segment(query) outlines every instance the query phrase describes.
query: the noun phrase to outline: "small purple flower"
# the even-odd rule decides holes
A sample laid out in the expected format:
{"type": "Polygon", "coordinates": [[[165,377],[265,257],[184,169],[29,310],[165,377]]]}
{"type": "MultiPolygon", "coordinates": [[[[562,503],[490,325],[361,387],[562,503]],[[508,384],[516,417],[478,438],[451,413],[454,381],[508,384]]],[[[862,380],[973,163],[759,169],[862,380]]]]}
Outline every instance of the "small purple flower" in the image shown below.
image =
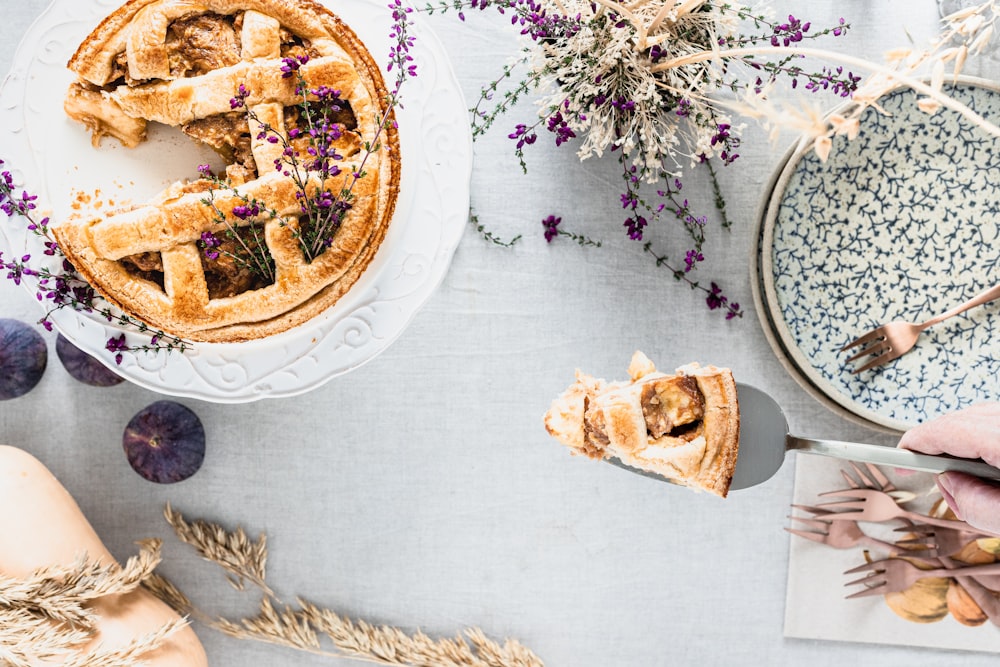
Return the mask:
{"type": "Polygon", "coordinates": [[[731,127],[729,124],[721,123],[716,126],[716,132],[711,139],[711,145],[714,146],[719,143],[724,141],[730,137],[729,131],[731,127]]]}
{"type": "Polygon", "coordinates": [[[282,59],[282,67],[281,65],[282,78],[291,78],[301,67],[309,61],[309,56],[304,54],[303,55],[292,57],[286,57],[282,59]]]}
{"type": "Polygon", "coordinates": [[[251,202],[248,204],[234,206],[232,210],[233,215],[242,220],[246,220],[258,216],[261,211],[259,204],[256,202],[251,202]]]}
{"type": "Polygon", "coordinates": [[[249,92],[243,84],[240,84],[237,90],[237,94],[230,101],[231,109],[235,110],[243,108],[246,106],[246,100],[249,94],[249,92]]]}
{"type": "Polygon", "coordinates": [[[555,143],[558,147],[563,143],[576,136],[560,112],[556,111],[547,119],[547,129],[556,135],[555,143]]]}
{"type": "Polygon", "coordinates": [[[216,237],[212,232],[206,231],[201,234],[201,237],[199,243],[204,250],[205,257],[211,260],[218,259],[220,252],[214,249],[221,245],[221,240],[216,237]]]}
{"type": "Polygon", "coordinates": [[[509,134],[508,138],[517,141],[516,146],[516,150],[521,150],[523,146],[533,144],[537,140],[537,136],[534,132],[529,134],[529,130],[527,126],[523,124],[517,124],[514,132],[509,134]]]}
{"type": "Polygon", "coordinates": [[[788,15],[788,22],[775,26],[773,35],[770,40],[771,45],[776,47],[780,45],[787,47],[793,43],[802,42],[804,35],[810,28],[810,23],[803,23],[792,15],[788,15]]]}
{"type": "Polygon", "coordinates": [[[641,240],[643,237],[643,228],[647,226],[648,221],[644,216],[636,214],[633,217],[627,218],[623,224],[627,229],[627,233],[630,239],[635,240],[641,240]]]}
{"type": "Polygon", "coordinates": [[[713,310],[724,307],[728,301],[726,297],[722,295],[721,287],[713,281],[711,284],[711,289],[706,300],[707,305],[710,310],[713,310]]]}
{"type": "Polygon", "coordinates": [[[309,91],[321,102],[326,102],[330,103],[329,111],[339,111],[341,108],[332,102],[339,100],[341,92],[339,89],[334,89],[322,84],[319,88],[309,91]]]}
{"type": "Polygon", "coordinates": [[[129,348],[125,340],[125,334],[123,333],[116,337],[113,336],[108,339],[105,346],[108,351],[115,353],[115,361],[119,366],[122,362],[123,358],[122,352],[128,350],[129,348]]]}
{"type": "Polygon", "coordinates": [[[687,251],[685,258],[685,272],[690,272],[698,262],[704,261],[705,258],[701,252],[692,249],[692,250],[687,251]]]}
{"type": "Polygon", "coordinates": [[[557,228],[561,222],[561,218],[551,215],[541,221],[544,229],[544,235],[546,242],[551,243],[552,240],[558,236],[559,232],[557,228]]]}
{"type": "Polygon", "coordinates": [[[335,199],[332,193],[328,190],[324,190],[317,195],[313,200],[314,207],[315,206],[322,209],[328,209],[334,206],[335,202],[335,199]]]}

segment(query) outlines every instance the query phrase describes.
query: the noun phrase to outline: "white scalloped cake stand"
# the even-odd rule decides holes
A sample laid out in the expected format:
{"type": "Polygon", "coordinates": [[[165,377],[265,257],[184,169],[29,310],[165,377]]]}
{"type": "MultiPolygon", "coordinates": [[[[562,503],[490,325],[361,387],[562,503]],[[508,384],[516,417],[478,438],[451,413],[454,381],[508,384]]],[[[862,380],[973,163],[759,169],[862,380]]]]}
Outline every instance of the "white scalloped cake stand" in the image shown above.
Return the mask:
{"type": "MultiPolygon", "coordinates": [[[[403,108],[398,109],[403,169],[400,197],[388,234],[366,273],[334,307],[300,327],[263,340],[234,344],[198,344],[184,353],[127,352],[118,367],[104,348],[107,340],[123,330],[98,317],[63,308],[51,316],[59,332],[134,383],[162,393],[219,402],[242,402],[300,394],[361,365],[390,346],[444,278],[467,221],[473,149],[467,107],[443,47],[417,17],[410,31],[415,38],[412,54],[419,74],[402,85],[403,108]]],[[[136,149],[126,149],[107,139],[99,150],[92,147],[86,129],[64,117],[61,98],[73,77],[64,65],[75,48],[98,22],[120,4],[118,0],[55,0],[27,32],[16,54],[13,68],[0,90],[0,123],[6,130],[2,157],[18,183],[39,196],[38,205],[56,221],[83,203],[96,209],[144,200],[178,178],[195,174],[196,165],[216,159],[173,128],[151,128],[149,140],[136,149]]],[[[387,62],[391,16],[385,5],[370,0],[337,3],[336,12],[356,31],[377,61],[387,62]]],[[[35,260],[43,256],[40,240],[25,230],[21,220],[15,217],[0,227],[6,250],[16,257],[30,252],[35,260]]],[[[130,344],[143,344],[144,335],[128,333],[130,344]]]]}

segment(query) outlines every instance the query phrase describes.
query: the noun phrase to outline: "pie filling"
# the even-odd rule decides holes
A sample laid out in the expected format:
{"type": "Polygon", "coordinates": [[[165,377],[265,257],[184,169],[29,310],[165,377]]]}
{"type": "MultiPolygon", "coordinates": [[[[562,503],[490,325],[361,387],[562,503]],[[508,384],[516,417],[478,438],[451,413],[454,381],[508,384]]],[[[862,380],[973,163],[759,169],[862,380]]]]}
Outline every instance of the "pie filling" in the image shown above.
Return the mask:
{"type": "Polygon", "coordinates": [[[226,16],[213,13],[206,13],[193,15],[176,20],[167,28],[166,45],[171,76],[178,78],[204,75],[212,71],[237,64],[241,59],[241,45],[242,13],[236,16],[226,16]]]}
{"type": "Polygon", "coordinates": [[[211,255],[203,252],[201,258],[210,299],[225,298],[273,284],[273,269],[269,270],[258,263],[268,261],[263,241],[264,231],[262,224],[255,224],[216,235],[219,243],[211,249],[211,255]]]}
{"type": "Polygon", "coordinates": [[[128,272],[132,275],[157,284],[161,290],[164,289],[164,272],[161,253],[157,252],[147,252],[139,254],[133,255],[123,258],[122,262],[128,272]]]}
{"type": "MultiPolygon", "coordinates": [[[[217,69],[237,64],[241,61],[243,17],[244,11],[229,15],[208,12],[191,14],[172,21],[166,31],[166,47],[171,77],[176,78],[186,78],[203,75],[217,69]]],[[[308,41],[282,27],[279,33],[281,58],[316,57],[320,55],[308,41]]],[[[121,85],[134,86],[142,85],[144,81],[130,78],[126,52],[122,51],[115,58],[112,76],[103,89],[110,91],[121,85]]]]}
{"type": "MultiPolygon", "coordinates": [[[[640,402],[647,438],[666,444],[680,445],[692,442],[704,435],[705,398],[698,386],[696,378],[689,376],[662,377],[647,382],[641,387],[640,402]]],[[[589,397],[584,397],[584,441],[587,450],[601,456],[610,444],[604,410],[592,405],[589,397]]]]}

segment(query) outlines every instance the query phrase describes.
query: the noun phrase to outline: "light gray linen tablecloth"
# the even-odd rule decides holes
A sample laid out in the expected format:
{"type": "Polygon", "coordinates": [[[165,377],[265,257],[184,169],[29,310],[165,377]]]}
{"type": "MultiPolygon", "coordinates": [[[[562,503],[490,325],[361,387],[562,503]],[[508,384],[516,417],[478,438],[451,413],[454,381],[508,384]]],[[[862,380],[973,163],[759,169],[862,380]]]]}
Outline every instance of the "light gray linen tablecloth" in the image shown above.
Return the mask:
{"type": "MultiPolygon", "coordinates": [[[[885,443],[892,440],[837,417],[803,391],[775,359],[753,310],[747,269],[753,219],[763,185],[792,137],[772,146],[761,129],[749,126],[738,163],[720,172],[734,227],[725,233],[713,221],[700,278],[718,280],[747,313],[731,323],[705,308],[703,295],[680,286],[623,234],[617,165],[612,159],[578,162],[571,149],[538,145],[528,155],[529,175],[520,173],[506,134],[531,111],[528,104],[476,143],[472,204],[482,223],[499,236],[525,235],[512,250],[489,245],[469,225],[445,281],[398,341],[370,363],[301,397],[241,405],[219,405],[182,398],[202,418],[210,440],[204,467],[190,480],[170,487],[149,484],[129,469],[119,442],[127,419],[159,395],[127,384],[104,390],[88,389],[63,373],[50,342],[50,369],[33,393],[0,405],[0,441],[34,452],[64,482],[116,557],[127,558],[138,539],[159,535],[166,540],[164,572],[208,611],[231,616],[253,613],[257,598],[232,591],[219,571],[176,541],[160,515],[166,501],[192,518],[200,517],[268,534],[270,584],[288,601],[300,595],[347,615],[444,636],[473,625],[495,638],[517,637],[553,667],[681,665],[994,665],[996,656],[782,638],[789,537],[784,531],[794,479],[790,461],[769,483],[721,500],[572,457],[544,433],[540,415],[580,368],[602,377],[621,378],[633,351],[641,348],[665,370],[694,360],[731,367],[739,379],[770,392],[784,408],[794,433],[885,443]],[[581,248],[564,239],[546,245],[539,222],[550,213],[561,216],[567,229],[605,241],[600,249],[581,248]]],[[[856,28],[834,47],[877,59],[885,49],[924,40],[937,28],[933,0],[825,0],[807,3],[774,2],[777,15],[800,14],[820,24],[843,14],[856,28]]],[[[427,19],[447,48],[469,101],[516,51],[519,42],[505,19],[472,11],[465,25],[451,15],[427,19]]],[[[198,627],[213,666],[354,664],[231,639],[198,627]]],[[[42,0],[2,0],[0,70],[8,71],[21,35],[47,4],[42,0]]],[[[35,321],[41,313],[31,294],[0,281],[0,316],[35,321]]],[[[703,176],[688,176],[684,195],[711,212],[710,190],[703,176]]],[[[649,235],[662,247],[683,240],[677,232],[656,230],[649,235]]]]}

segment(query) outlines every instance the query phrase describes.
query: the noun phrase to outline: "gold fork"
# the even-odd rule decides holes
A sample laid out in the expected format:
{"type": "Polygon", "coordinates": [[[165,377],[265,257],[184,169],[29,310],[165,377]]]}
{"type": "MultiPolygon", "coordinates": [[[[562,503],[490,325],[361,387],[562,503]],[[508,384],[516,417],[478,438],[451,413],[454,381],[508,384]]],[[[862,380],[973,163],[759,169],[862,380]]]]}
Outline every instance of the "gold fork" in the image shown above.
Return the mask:
{"type": "Polygon", "coordinates": [[[844,346],[841,352],[859,346],[866,346],[846,360],[849,363],[869,355],[874,357],[852,372],[856,374],[896,359],[904,354],[914,346],[921,332],[934,325],[972,308],[1000,298],[1000,283],[956,307],[921,324],[915,324],[903,321],[896,321],[880,326],[861,336],[844,346]]]}

